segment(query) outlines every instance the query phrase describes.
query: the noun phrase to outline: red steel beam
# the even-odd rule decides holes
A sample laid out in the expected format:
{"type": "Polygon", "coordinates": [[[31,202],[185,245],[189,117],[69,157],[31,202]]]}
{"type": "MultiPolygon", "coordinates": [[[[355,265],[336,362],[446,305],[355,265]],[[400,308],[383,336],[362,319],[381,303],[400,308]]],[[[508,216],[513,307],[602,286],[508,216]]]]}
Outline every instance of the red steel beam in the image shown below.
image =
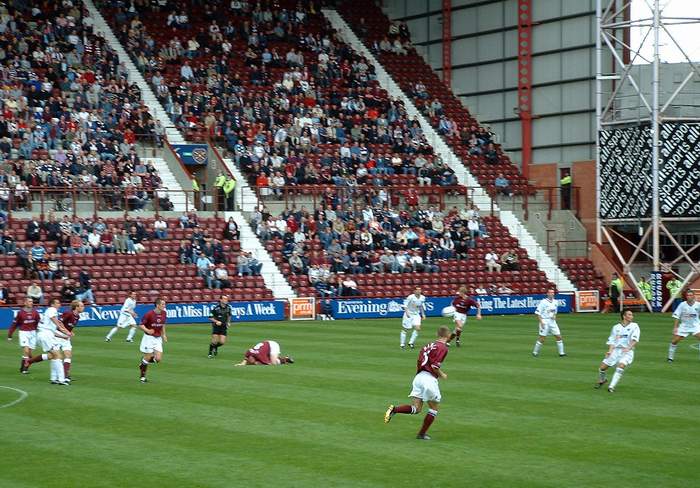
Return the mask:
{"type": "Polygon", "coordinates": [[[532,85],[532,0],[518,0],[518,111],[521,120],[522,156],[522,173],[525,178],[529,178],[529,168],[532,158],[532,95],[531,91],[532,85]]]}
{"type": "Polygon", "coordinates": [[[451,31],[451,0],[443,0],[442,5],[442,57],[443,81],[449,89],[451,86],[451,68],[452,70],[451,53],[452,48],[451,45],[452,40],[451,31]]]}

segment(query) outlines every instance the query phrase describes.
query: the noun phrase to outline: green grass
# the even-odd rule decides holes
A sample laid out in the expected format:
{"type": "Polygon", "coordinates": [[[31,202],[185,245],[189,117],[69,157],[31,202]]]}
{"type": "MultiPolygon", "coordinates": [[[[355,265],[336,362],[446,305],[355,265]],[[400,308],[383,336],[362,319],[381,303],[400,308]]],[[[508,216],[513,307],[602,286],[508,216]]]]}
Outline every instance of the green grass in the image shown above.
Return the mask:
{"type": "MultiPolygon", "coordinates": [[[[207,360],[208,326],[171,326],[163,363],[149,369],[150,384],[138,383],[138,343],[125,344],[123,330],[111,344],[102,343],[106,328],[82,328],[74,341],[73,386],[66,388],[48,385],[48,363],[35,364],[27,376],[18,374],[19,350],[16,341],[0,344],[0,385],[22,389],[30,395],[22,403],[0,410],[0,488],[42,487],[249,487],[432,486],[517,487],[687,487],[697,485],[696,447],[700,434],[697,417],[700,400],[698,352],[684,341],[672,366],[664,362],[671,326],[669,316],[637,315],[643,332],[635,361],[613,395],[592,389],[613,316],[585,314],[559,317],[569,357],[558,359],[551,339],[537,360],[530,355],[537,327],[532,317],[486,317],[482,322],[470,321],[462,349],[452,348],[443,366],[450,378],[441,383],[443,406],[431,430],[431,443],[414,439],[423,416],[398,416],[387,426],[381,420],[388,402],[406,402],[414,372],[417,351],[398,350],[399,320],[243,324],[232,327],[228,343],[216,360],[207,360]],[[267,337],[277,340],[298,362],[292,366],[233,368],[247,347],[267,337]]],[[[442,319],[429,319],[419,342],[429,342],[442,319]]],[[[0,389],[0,406],[18,398],[13,391],[0,389]]]]}

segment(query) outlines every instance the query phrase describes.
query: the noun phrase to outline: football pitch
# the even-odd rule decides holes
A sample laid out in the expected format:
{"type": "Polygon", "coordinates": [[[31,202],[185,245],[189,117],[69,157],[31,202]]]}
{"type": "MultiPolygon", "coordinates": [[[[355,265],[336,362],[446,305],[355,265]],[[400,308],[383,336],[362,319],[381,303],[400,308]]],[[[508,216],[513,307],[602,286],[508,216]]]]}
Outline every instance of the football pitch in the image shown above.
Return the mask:
{"type": "MultiPolygon", "coordinates": [[[[424,416],[396,415],[388,426],[382,420],[388,403],[407,403],[418,351],[401,351],[398,346],[400,319],[233,324],[228,343],[212,361],[206,357],[210,327],[202,325],[169,327],[163,363],[149,368],[149,384],[139,384],[138,342],[127,344],[122,330],[111,343],[102,342],[107,328],[79,328],[74,341],[73,386],[65,387],[48,385],[48,363],[33,364],[29,376],[18,373],[20,351],[16,341],[0,343],[0,386],[16,388],[29,394],[22,401],[0,409],[0,488],[42,487],[329,487],[462,486],[485,487],[686,487],[698,485],[697,457],[700,359],[693,339],[682,342],[673,365],[664,361],[672,325],[670,316],[636,314],[642,333],[635,360],[613,394],[592,388],[615,315],[560,315],[568,357],[560,359],[550,337],[538,359],[530,356],[537,329],[533,316],[486,317],[480,322],[470,319],[461,348],[452,347],[443,366],[449,377],[440,383],[444,402],[430,433],[432,442],[414,439],[424,416]],[[234,367],[246,348],[263,339],[275,339],[297,363],[278,367],[234,367]]],[[[425,344],[435,337],[436,326],[449,323],[447,319],[428,319],[418,343],[425,344]]],[[[20,392],[0,387],[0,408],[21,398],[20,392]]]]}

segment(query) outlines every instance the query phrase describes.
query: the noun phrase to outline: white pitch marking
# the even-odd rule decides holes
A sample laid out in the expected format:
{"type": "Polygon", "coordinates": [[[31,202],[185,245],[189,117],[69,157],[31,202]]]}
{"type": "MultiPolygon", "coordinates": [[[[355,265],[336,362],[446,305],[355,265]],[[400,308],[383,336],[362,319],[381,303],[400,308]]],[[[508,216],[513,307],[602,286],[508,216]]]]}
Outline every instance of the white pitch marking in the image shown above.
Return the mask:
{"type": "Polygon", "coordinates": [[[11,402],[1,405],[0,404],[0,409],[7,408],[15,405],[21,402],[27,398],[28,397],[28,393],[27,392],[20,389],[15,388],[6,386],[0,386],[0,388],[12,390],[20,394],[19,398],[11,402]]]}

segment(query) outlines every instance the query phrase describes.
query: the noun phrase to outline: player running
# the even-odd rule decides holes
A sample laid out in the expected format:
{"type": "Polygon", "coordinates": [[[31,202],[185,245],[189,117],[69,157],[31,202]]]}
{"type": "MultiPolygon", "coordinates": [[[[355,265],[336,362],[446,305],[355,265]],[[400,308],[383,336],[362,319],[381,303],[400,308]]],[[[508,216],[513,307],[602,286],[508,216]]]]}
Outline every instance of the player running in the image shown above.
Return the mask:
{"type": "Polygon", "coordinates": [[[539,321],[539,334],[534,347],[532,354],[535,357],[539,356],[540,351],[547,335],[554,335],[556,342],[558,353],[560,357],[566,356],[563,341],[560,330],[556,321],[556,317],[558,308],[558,303],[555,297],[555,290],[551,288],[547,290],[547,297],[541,300],[536,309],[535,313],[538,317],[539,321]]]}
{"type": "Polygon", "coordinates": [[[622,321],[613,327],[607,342],[608,346],[608,350],[599,368],[599,379],[595,386],[596,390],[600,388],[607,382],[606,373],[609,367],[616,366],[615,372],[608,388],[609,393],[613,393],[626,368],[634,361],[634,350],[640,339],[640,329],[638,324],[632,321],[634,318],[633,312],[629,309],[624,309],[621,314],[622,321]]]}
{"type": "Polygon", "coordinates": [[[669,346],[667,362],[673,363],[678,343],[690,335],[694,336],[700,341],[700,303],[696,302],[694,291],[688,290],[686,293],[686,301],[680,303],[671,316],[675,319],[672,339],[669,346]]]}
{"type": "Polygon", "coordinates": [[[234,366],[268,365],[294,364],[293,358],[289,356],[281,356],[280,345],[275,341],[262,341],[246,351],[245,355],[243,360],[234,366]]]}
{"type": "Polygon", "coordinates": [[[32,357],[32,351],[36,348],[37,334],[37,328],[41,318],[39,312],[34,309],[33,298],[26,298],[24,302],[24,306],[18,313],[13,323],[8,331],[8,339],[11,339],[15,330],[19,328],[19,343],[22,350],[22,356],[20,372],[24,373],[28,373],[24,366],[26,362],[32,357]]]}
{"type": "Polygon", "coordinates": [[[117,332],[119,329],[123,328],[130,327],[126,340],[126,342],[132,342],[137,330],[136,318],[138,317],[135,311],[136,303],[136,291],[130,291],[120,310],[118,321],[116,326],[112,328],[105,338],[105,342],[110,342],[112,338],[117,332]]]}
{"type": "Polygon", "coordinates": [[[56,334],[57,338],[56,339],[58,345],[63,354],[63,367],[66,382],[71,382],[70,370],[72,363],[72,347],[71,338],[74,334],[73,330],[80,318],[80,314],[84,311],[84,305],[82,301],[78,300],[71,301],[70,309],[61,314],[60,321],[71,334],[71,336],[65,336],[56,334]]]}
{"type": "Polygon", "coordinates": [[[455,328],[448,340],[448,345],[455,337],[457,347],[461,347],[461,336],[462,330],[467,321],[467,317],[469,310],[473,307],[475,307],[477,311],[476,317],[477,321],[482,319],[480,303],[467,295],[467,286],[461,286],[452,302],[452,306],[455,308],[455,312],[453,316],[453,320],[455,324],[455,328]]]}
{"type": "Polygon", "coordinates": [[[163,351],[163,342],[168,342],[165,326],[167,317],[166,312],[166,303],[164,299],[158,298],[155,302],[155,308],[144,315],[140,327],[144,334],[140,344],[140,351],[144,354],[139,366],[140,372],[140,380],[143,384],[147,382],[146,373],[149,364],[161,362],[163,351]]]}
{"type": "Polygon", "coordinates": [[[228,295],[222,295],[218,304],[211,309],[210,320],[212,323],[212,330],[211,341],[209,347],[208,358],[212,358],[218,355],[218,348],[222,346],[226,343],[227,335],[227,330],[231,320],[231,309],[229,305],[229,299],[228,295]]]}
{"type": "Polygon", "coordinates": [[[408,330],[412,331],[408,345],[412,350],[415,346],[415,342],[421,329],[421,320],[425,318],[425,296],[421,295],[421,287],[415,287],[414,292],[406,298],[403,305],[404,311],[402,322],[402,329],[400,335],[400,345],[401,349],[405,349],[405,343],[408,330]]]}
{"type": "Polygon", "coordinates": [[[52,299],[48,307],[42,316],[37,329],[37,339],[44,353],[34,357],[25,362],[23,366],[23,372],[27,370],[31,364],[45,360],[50,360],[50,383],[63,386],[71,384],[65,380],[65,375],[62,361],[63,357],[57,338],[60,337],[71,337],[72,333],[64,327],[58,317],[58,310],[60,303],[60,299],[52,299]]]}
{"type": "Polygon", "coordinates": [[[429,410],[425,417],[421,428],[417,435],[417,439],[428,440],[432,438],[427,435],[427,431],[437,416],[441,398],[438,379],[447,379],[447,374],[442,371],[442,364],[448,353],[447,341],[451,334],[449,327],[441,325],[437,332],[437,340],[424,346],[420,351],[417,362],[417,373],[412,384],[412,390],[409,395],[412,400],[412,405],[405,404],[396,406],[390,404],[384,416],[384,422],[388,424],[395,414],[417,414],[421,412],[424,402],[428,403],[429,410]]]}

